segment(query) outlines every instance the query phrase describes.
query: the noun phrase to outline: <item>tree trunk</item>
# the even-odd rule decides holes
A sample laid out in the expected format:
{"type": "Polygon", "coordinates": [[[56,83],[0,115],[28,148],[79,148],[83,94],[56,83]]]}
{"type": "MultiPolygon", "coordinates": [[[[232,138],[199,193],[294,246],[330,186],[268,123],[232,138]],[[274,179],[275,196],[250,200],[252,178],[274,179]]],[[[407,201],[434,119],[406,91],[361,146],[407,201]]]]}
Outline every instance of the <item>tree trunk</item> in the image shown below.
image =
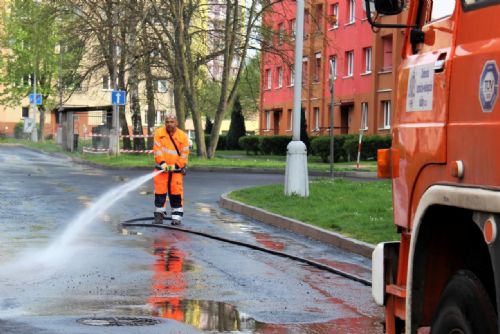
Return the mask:
{"type": "Polygon", "coordinates": [[[154,79],[151,70],[151,57],[149,52],[146,52],[145,59],[144,69],[145,77],[146,95],[147,99],[147,132],[148,136],[147,145],[147,149],[150,150],[153,148],[153,144],[154,140],[152,136],[155,125],[156,112],[155,107],[154,83],[154,79]]]}

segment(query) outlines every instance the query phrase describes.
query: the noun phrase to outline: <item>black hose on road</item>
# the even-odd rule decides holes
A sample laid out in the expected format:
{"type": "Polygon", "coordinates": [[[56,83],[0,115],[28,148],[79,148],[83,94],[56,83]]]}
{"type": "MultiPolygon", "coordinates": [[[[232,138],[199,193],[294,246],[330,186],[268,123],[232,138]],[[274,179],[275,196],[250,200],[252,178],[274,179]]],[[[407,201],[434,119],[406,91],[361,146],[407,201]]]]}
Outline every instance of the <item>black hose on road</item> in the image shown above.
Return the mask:
{"type": "MultiPolygon", "coordinates": [[[[217,236],[207,233],[170,225],[146,223],[139,223],[142,221],[151,221],[155,219],[147,216],[142,218],[139,218],[128,220],[122,223],[123,226],[136,227],[149,227],[162,228],[174,230],[206,237],[212,239],[249,248],[282,257],[291,259],[295,261],[301,262],[317,268],[346,278],[360,283],[366,286],[371,286],[371,281],[363,278],[329,266],[318,262],[306,259],[282,252],[269,249],[255,245],[239,241],[229,239],[217,236]]],[[[164,218],[168,220],[169,218],[164,218]]]]}

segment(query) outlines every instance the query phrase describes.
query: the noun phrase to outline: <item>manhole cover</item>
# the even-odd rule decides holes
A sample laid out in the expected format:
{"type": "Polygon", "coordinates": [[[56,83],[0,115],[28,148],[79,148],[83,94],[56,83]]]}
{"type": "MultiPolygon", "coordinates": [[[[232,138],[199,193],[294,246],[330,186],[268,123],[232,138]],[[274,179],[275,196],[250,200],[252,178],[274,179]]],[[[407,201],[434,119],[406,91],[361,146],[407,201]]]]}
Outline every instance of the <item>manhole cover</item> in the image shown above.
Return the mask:
{"type": "Polygon", "coordinates": [[[127,317],[101,317],[97,318],[86,318],[78,319],[77,322],[81,324],[92,326],[149,326],[158,324],[161,322],[158,320],[149,318],[127,317]]]}

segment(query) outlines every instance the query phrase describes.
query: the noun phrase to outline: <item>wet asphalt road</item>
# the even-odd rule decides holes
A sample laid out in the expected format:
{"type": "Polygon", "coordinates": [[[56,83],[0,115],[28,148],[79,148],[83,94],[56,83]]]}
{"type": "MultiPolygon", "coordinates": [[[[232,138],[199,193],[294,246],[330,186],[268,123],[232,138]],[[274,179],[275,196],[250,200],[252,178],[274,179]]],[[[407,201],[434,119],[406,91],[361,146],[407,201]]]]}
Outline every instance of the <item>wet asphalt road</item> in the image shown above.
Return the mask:
{"type": "MultiPolygon", "coordinates": [[[[133,218],[152,216],[153,200],[151,180],[134,190],[85,226],[69,243],[52,251],[47,251],[75,221],[76,216],[108,191],[149,172],[136,170],[104,170],[74,163],[68,159],[40,154],[18,147],[0,145],[0,333],[194,333],[230,331],[234,333],[381,333],[382,310],[372,303],[370,288],[344,278],[280,257],[182,232],[156,228],[122,228],[121,222],[133,218]],[[111,317],[141,317],[159,319],[160,323],[149,326],[92,326],[80,323],[84,318],[103,318],[108,325],[111,317]]],[[[247,186],[283,182],[283,175],[190,172],[185,180],[185,227],[282,251],[314,260],[369,278],[370,263],[366,259],[254,221],[218,208],[217,201],[221,193],[247,186]]]]}

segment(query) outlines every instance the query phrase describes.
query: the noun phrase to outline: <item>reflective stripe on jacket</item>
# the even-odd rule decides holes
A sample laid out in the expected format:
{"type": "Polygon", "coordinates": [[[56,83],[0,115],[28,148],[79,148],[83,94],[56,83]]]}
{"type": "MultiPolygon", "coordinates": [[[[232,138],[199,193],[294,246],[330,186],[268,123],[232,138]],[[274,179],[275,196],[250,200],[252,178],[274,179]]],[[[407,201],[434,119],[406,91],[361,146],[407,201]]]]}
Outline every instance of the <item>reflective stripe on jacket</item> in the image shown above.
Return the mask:
{"type": "Polygon", "coordinates": [[[189,153],[189,141],[186,133],[178,128],[176,130],[172,137],[176,144],[180,154],[179,156],[169,136],[165,127],[162,127],[155,130],[154,135],[154,143],[153,147],[154,157],[156,165],[160,165],[163,161],[168,165],[172,165],[176,164],[180,169],[187,165],[189,153]]]}

